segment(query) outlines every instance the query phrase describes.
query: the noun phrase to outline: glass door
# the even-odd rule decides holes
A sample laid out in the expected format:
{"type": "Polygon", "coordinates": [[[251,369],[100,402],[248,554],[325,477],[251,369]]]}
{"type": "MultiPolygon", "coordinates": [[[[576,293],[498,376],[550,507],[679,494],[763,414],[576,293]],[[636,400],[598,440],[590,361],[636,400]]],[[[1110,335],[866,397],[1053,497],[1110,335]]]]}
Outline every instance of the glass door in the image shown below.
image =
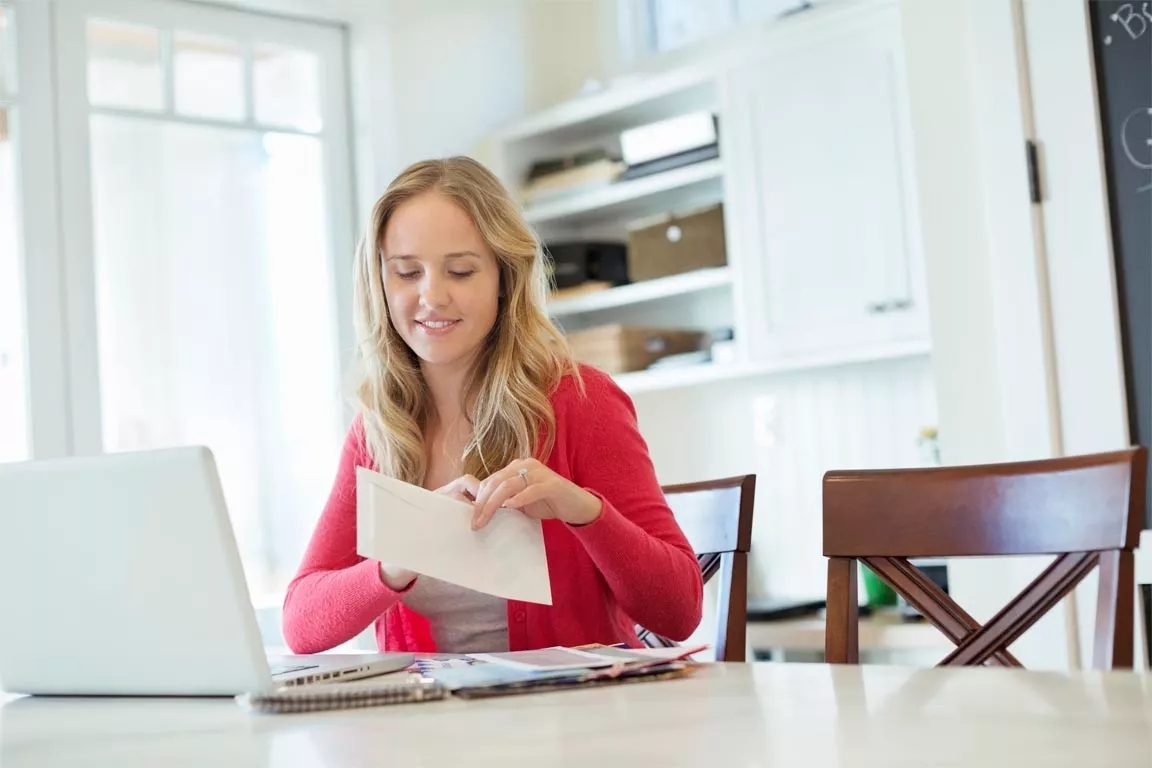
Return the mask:
{"type": "Polygon", "coordinates": [[[57,6],[59,93],[70,364],[76,452],[124,451],[190,444],[206,444],[215,455],[253,596],[275,600],[295,569],[332,481],[346,421],[339,387],[350,339],[349,291],[353,241],[342,34],[338,28],[165,0],[75,0],[57,6]]]}

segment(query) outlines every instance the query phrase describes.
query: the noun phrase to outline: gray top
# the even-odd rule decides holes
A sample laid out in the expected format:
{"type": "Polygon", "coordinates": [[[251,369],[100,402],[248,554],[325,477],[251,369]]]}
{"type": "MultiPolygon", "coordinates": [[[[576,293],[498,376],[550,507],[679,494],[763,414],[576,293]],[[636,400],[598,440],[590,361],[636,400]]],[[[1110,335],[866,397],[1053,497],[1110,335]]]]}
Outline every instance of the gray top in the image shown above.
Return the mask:
{"type": "Polygon", "coordinates": [[[499,652],[508,650],[507,612],[506,600],[452,584],[421,574],[401,599],[407,607],[428,619],[438,652],[458,653],[499,652]]]}

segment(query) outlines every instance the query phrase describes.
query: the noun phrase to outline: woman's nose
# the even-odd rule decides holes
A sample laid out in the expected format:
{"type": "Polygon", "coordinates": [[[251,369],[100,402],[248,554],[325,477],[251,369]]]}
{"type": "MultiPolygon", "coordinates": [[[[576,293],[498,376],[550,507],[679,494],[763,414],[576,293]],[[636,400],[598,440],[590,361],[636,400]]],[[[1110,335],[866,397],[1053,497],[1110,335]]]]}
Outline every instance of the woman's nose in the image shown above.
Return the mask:
{"type": "Polygon", "coordinates": [[[444,306],[447,302],[448,294],[443,280],[437,276],[429,274],[422,282],[420,295],[421,303],[425,306],[431,308],[444,306]]]}

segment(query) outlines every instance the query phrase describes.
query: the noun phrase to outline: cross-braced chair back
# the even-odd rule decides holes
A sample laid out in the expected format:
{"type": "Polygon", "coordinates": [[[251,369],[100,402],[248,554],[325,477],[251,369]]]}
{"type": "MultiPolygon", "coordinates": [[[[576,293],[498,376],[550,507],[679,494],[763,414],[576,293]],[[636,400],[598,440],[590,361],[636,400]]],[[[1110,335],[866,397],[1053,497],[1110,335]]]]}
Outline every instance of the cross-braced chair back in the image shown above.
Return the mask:
{"type": "Polygon", "coordinates": [[[1144,517],[1147,449],[1139,447],[1115,452],[1028,462],[899,470],[836,471],[825,474],[823,489],[824,554],[828,559],[826,660],[833,663],[858,663],[857,560],[872,570],[958,646],[940,665],[1019,664],[1007,648],[1099,565],[1100,573],[1093,666],[1098,669],[1133,667],[1134,558],[1144,517]],[[1057,555],[1053,563],[983,627],[908,560],[919,557],[957,557],[998,555],[1057,555]]]}

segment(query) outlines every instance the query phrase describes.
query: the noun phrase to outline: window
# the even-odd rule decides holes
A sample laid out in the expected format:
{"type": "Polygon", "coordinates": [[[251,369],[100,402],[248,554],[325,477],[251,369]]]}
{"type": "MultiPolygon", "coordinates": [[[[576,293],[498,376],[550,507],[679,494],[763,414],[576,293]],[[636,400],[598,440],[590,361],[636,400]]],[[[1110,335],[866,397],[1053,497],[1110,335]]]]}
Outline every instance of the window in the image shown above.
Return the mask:
{"type": "Polygon", "coordinates": [[[75,276],[88,287],[68,311],[93,321],[71,341],[73,380],[82,391],[75,399],[77,450],[123,451],[202,443],[213,451],[253,598],[261,602],[280,592],[294,572],[332,483],[345,428],[341,394],[341,343],[351,310],[342,304],[336,280],[350,281],[351,239],[341,36],[334,28],[171,2],[125,4],[122,0],[86,0],[60,7],[61,146],[85,146],[88,152],[64,152],[61,171],[66,179],[82,180],[83,193],[66,196],[65,225],[87,222],[85,237],[73,249],[87,255],[75,276]]]}
{"type": "Polygon", "coordinates": [[[21,227],[18,195],[16,129],[18,102],[16,60],[16,26],[15,15],[11,7],[0,4],[0,462],[25,459],[29,452],[28,408],[25,366],[26,361],[25,346],[26,335],[22,271],[21,227]]]}
{"type": "Polygon", "coordinates": [[[709,40],[742,24],[770,20],[809,4],[808,0],[641,0],[633,12],[639,16],[639,24],[630,25],[638,29],[640,38],[637,42],[642,54],[656,54],[680,49],[709,40]]]}

